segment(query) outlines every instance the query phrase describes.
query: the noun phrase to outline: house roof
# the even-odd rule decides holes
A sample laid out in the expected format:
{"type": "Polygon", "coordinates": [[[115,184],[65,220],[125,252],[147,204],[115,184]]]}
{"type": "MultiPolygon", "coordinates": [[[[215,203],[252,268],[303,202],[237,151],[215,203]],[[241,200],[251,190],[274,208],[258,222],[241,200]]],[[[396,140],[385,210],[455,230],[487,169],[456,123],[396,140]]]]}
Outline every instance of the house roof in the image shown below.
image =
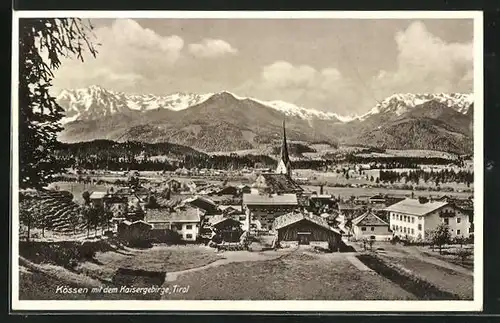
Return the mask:
{"type": "Polygon", "coordinates": [[[184,204],[189,203],[190,203],[194,202],[198,200],[211,205],[212,206],[216,207],[215,201],[214,203],[211,199],[210,199],[200,196],[196,196],[189,198],[183,201],[184,204]]]}
{"type": "Polygon", "coordinates": [[[153,227],[152,226],[151,224],[147,222],[142,220],[138,220],[133,222],[126,220],[125,220],[120,223],[127,225],[126,226],[143,225],[145,225],[149,227],[153,227]]]}
{"type": "Polygon", "coordinates": [[[218,215],[214,216],[209,219],[209,223],[213,226],[214,226],[226,221],[231,221],[239,224],[240,222],[234,219],[229,217],[225,217],[221,215],[218,215]]]}
{"type": "Polygon", "coordinates": [[[166,180],[166,183],[174,182],[181,183],[179,181],[173,178],[169,178],[171,179],[166,180]]]}
{"type": "Polygon", "coordinates": [[[352,220],[352,224],[358,226],[362,225],[365,226],[388,226],[389,224],[385,221],[376,215],[369,211],[352,220]]]}
{"type": "Polygon", "coordinates": [[[108,192],[106,192],[95,191],[90,194],[90,199],[104,199],[102,198],[106,197],[107,193],[108,192]]]}
{"type": "Polygon", "coordinates": [[[237,211],[242,211],[242,209],[241,205],[222,205],[218,207],[220,208],[219,209],[223,211],[227,210],[231,211],[233,209],[237,211]]]}
{"type": "Polygon", "coordinates": [[[439,201],[435,201],[423,203],[416,199],[405,199],[384,209],[385,211],[392,212],[397,212],[419,216],[423,216],[450,204],[447,202],[439,201]]]}
{"type": "Polygon", "coordinates": [[[305,214],[301,212],[291,212],[284,215],[278,217],[274,220],[273,224],[273,228],[276,230],[283,228],[298,222],[304,220],[308,221],[330,231],[340,234],[340,232],[329,226],[325,219],[315,215],[311,214],[305,214]]]}
{"type": "Polygon", "coordinates": [[[145,216],[144,221],[152,223],[169,223],[192,222],[200,222],[201,217],[204,213],[203,211],[196,208],[178,208],[173,212],[169,212],[168,209],[152,209],[148,210],[145,216]]]}
{"type": "Polygon", "coordinates": [[[325,194],[321,194],[317,195],[318,194],[312,194],[310,197],[310,199],[324,199],[331,200],[333,199],[332,195],[325,194]]]}
{"type": "Polygon", "coordinates": [[[301,192],[303,191],[302,187],[297,184],[289,175],[285,174],[280,174],[268,173],[259,175],[263,177],[266,185],[268,187],[275,192],[301,192]]]}
{"type": "Polygon", "coordinates": [[[294,194],[269,195],[252,194],[246,193],[243,196],[243,204],[248,205],[298,205],[297,196],[294,194]]]}

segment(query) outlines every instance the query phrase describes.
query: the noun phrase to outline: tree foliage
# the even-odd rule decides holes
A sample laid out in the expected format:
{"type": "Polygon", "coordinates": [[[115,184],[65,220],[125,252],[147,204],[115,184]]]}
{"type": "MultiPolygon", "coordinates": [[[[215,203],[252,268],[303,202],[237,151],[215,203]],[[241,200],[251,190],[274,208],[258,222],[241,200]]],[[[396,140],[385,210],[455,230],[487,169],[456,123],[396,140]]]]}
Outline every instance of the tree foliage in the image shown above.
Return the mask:
{"type": "Polygon", "coordinates": [[[53,72],[59,68],[63,58],[76,58],[83,61],[83,53],[88,50],[93,57],[97,54],[96,50],[90,39],[91,32],[94,27],[89,23],[84,23],[81,19],[51,18],[36,19],[32,18],[24,18],[19,21],[19,129],[19,146],[20,188],[32,187],[36,188],[43,187],[52,174],[60,170],[61,166],[51,152],[56,144],[58,132],[62,130],[60,121],[64,114],[64,110],[58,105],[54,97],[49,93],[54,76],[53,72]]]}
{"type": "Polygon", "coordinates": [[[439,252],[441,255],[442,246],[447,243],[449,243],[451,238],[451,234],[448,225],[441,223],[433,232],[432,238],[433,244],[438,246],[439,248],[439,252]]]}

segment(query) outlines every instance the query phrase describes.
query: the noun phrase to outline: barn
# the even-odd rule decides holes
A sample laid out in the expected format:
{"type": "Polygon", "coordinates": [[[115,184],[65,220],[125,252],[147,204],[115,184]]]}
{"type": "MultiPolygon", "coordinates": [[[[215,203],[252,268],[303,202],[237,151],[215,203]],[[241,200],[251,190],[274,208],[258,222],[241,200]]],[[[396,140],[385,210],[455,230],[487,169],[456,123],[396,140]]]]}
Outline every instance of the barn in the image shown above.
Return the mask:
{"type": "Polygon", "coordinates": [[[341,243],[341,233],[337,230],[329,226],[325,219],[312,214],[299,212],[293,212],[277,217],[273,223],[273,228],[277,233],[277,241],[280,246],[291,245],[314,245],[329,249],[333,251],[338,251],[341,243]]]}
{"type": "Polygon", "coordinates": [[[243,232],[241,228],[241,223],[233,218],[228,217],[224,217],[221,215],[216,215],[209,220],[213,231],[222,241],[227,242],[238,242],[243,232]]]}

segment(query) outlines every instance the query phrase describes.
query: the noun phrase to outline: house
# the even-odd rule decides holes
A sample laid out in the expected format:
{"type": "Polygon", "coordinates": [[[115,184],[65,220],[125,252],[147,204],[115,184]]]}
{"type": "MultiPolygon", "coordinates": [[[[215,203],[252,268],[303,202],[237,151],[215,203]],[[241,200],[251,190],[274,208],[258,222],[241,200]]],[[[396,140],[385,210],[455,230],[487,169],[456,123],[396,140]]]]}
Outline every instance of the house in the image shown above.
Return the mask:
{"type": "Polygon", "coordinates": [[[132,222],[125,220],[119,223],[117,230],[117,235],[119,239],[123,240],[132,245],[137,245],[145,243],[149,241],[150,237],[150,233],[153,226],[145,221],[140,220],[132,222]]]}
{"type": "MultiPolygon", "coordinates": [[[[185,241],[196,241],[198,237],[200,229],[201,220],[205,212],[197,208],[187,207],[180,207],[175,209],[175,213],[165,209],[161,209],[149,210],[144,219],[148,223],[152,225],[152,231],[162,231],[165,235],[169,235],[169,230],[175,232],[179,235],[179,239],[185,241]]],[[[161,236],[161,233],[154,233],[157,235],[161,236]]]]}
{"type": "Polygon", "coordinates": [[[312,214],[301,212],[290,212],[275,219],[273,223],[273,230],[277,232],[277,245],[281,246],[301,244],[310,245],[315,245],[337,251],[340,247],[341,239],[341,233],[337,230],[329,226],[325,219],[312,214]]]}
{"type": "Polygon", "coordinates": [[[388,241],[392,239],[393,234],[390,228],[390,224],[385,221],[379,217],[371,211],[367,211],[367,212],[359,216],[352,220],[352,229],[353,235],[356,240],[370,239],[380,241],[388,241]]]}
{"type": "MultiPolygon", "coordinates": [[[[266,194],[261,195],[259,194],[243,194],[243,209],[247,217],[247,223],[252,223],[255,221],[259,222],[262,230],[272,230],[272,224],[275,218],[293,211],[298,208],[298,202],[296,194],[284,194],[280,195],[266,194]]],[[[252,226],[247,224],[247,228],[252,226]]]]}
{"type": "Polygon", "coordinates": [[[252,187],[254,191],[263,194],[301,194],[303,190],[300,185],[299,185],[292,179],[290,175],[286,174],[278,174],[271,173],[267,174],[262,174],[258,176],[252,187]]]}
{"type": "Polygon", "coordinates": [[[206,215],[211,215],[220,214],[220,211],[216,203],[210,199],[200,196],[195,196],[190,198],[189,198],[182,201],[183,206],[184,205],[190,205],[190,206],[204,210],[206,215]]]}
{"type": "Polygon", "coordinates": [[[390,206],[385,209],[389,213],[390,226],[395,235],[413,240],[428,239],[428,232],[434,230],[442,223],[448,225],[452,238],[459,236],[466,238],[469,237],[470,229],[469,214],[452,203],[444,201],[430,201],[424,198],[419,199],[405,199],[397,203],[390,206]]]}
{"type": "Polygon", "coordinates": [[[218,242],[238,242],[243,232],[240,221],[234,219],[229,217],[225,217],[221,215],[217,215],[209,219],[209,223],[214,233],[217,238],[218,242]]]}

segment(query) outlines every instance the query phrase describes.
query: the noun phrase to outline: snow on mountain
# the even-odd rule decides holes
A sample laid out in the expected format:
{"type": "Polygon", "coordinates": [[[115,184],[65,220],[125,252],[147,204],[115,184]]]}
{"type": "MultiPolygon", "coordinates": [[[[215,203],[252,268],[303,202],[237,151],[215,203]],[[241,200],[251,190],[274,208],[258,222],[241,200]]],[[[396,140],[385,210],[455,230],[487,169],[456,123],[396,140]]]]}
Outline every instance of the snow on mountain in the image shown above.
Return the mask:
{"type": "Polygon", "coordinates": [[[224,91],[222,92],[227,93],[239,100],[251,100],[255,102],[259,103],[267,107],[277,110],[286,115],[300,118],[306,120],[310,120],[314,118],[325,120],[332,120],[344,122],[348,122],[353,120],[357,118],[357,116],[342,116],[332,112],[325,112],[313,109],[309,109],[302,107],[296,105],[291,103],[279,100],[265,101],[250,97],[243,97],[228,91],[224,91]]]}
{"type": "MultiPolygon", "coordinates": [[[[142,112],[159,109],[167,109],[175,111],[184,110],[207,100],[216,93],[199,94],[178,92],[168,95],[161,96],[150,94],[128,94],[108,90],[96,85],[93,85],[87,88],[71,90],[64,90],[57,96],[56,101],[66,110],[66,115],[61,122],[66,123],[78,120],[92,120],[119,113],[125,113],[131,110],[142,112]]],[[[316,119],[338,121],[345,123],[355,120],[362,121],[373,115],[381,113],[393,113],[397,115],[401,115],[417,105],[433,100],[437,101],[455,109],[461,113],[466,114],[473,101],[473,95],[457,93],[447,94],[442,93],[438,94],[395,94],[385,99],[364,115],[358,116],[343,116],[335,113],[309,109],[279,100],[265,101],[249,97],[242,97],[227,91],[220,92],[227,93],[239,100],[250,100],[281,112],[285,115],[308,120],[316,119]]]]}
{"type": "Polygon", "coordinates": [[[473,94],[451,93],[452,94],[440,93],[433,94],[429,93],[419,94],[406,93],[404,94],[395,94],[385,99],[379,103],[372,109],[358,118],[359,120],[363,121],[371,116],[383,113],[393,113],[399,116],[411,109],[419,105],[429,101],[435,101],[443,104],[463,114],[467,114],[471,105],[473,104],[474,100],[473,94]]]}
{"type": "MultiPolygon", "coordinates": [[[[57,96],[56,101],[66,110],[66,115],[61,122],[65,123],[80,120],[90,120],[111,115],[117,113],[122,113],[128,110],[143,111],[153,110],[162,108],[177,111],[183,110],[203,102],[204,102],[216,93],[199,94],[179,92],[163,96],[148,94],[137,95],[111,91],[96,85],[87,88],[71,90],[64,90],[57,96]]],[[[347,117],[338,115],[334,113],[303,108],[291,103],[277,100],[271,101],[264,101],[248,97],[242,97],[227,91],[221,91],[227,93],[239,100],[251,100],[278,111],[288,116],[292,116],[308,120],[315,118],[325,120],[332,120],[346,122],[353,120],[356,117],[347,117]]]]}

